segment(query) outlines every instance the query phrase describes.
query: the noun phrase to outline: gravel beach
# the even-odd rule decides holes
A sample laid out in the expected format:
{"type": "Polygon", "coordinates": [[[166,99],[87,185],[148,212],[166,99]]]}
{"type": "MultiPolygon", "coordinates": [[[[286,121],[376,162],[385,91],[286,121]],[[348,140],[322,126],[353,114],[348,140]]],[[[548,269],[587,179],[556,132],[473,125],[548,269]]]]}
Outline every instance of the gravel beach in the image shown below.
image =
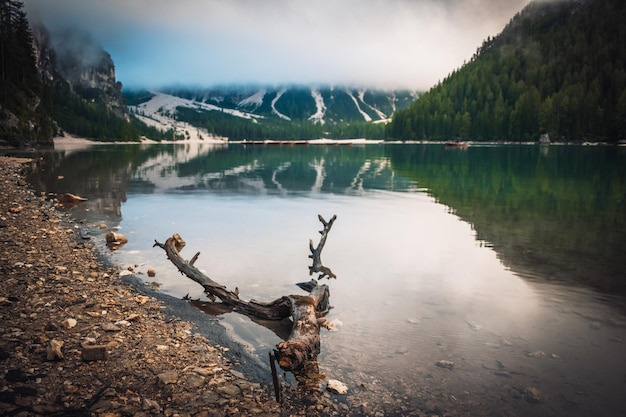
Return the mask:
{"type": "Polygon", "coordinates": [[[56,202],[34,194],[23,177],[32,162],[27,159],[0,157],[0,294],[0,416],[151,416],[310,415],[309,411],[295,411],[277,403],[270,394],[270,387],[251,376],[244,356],[226,340],[221,326],[205,316],[203,329],[181,317],[194,314],[190,306],[164,302],[159,295],[143,291],[120,276],[120,269],[102,263],[88,241],[81,241],[77,227],[56,206],[56,202]]]}

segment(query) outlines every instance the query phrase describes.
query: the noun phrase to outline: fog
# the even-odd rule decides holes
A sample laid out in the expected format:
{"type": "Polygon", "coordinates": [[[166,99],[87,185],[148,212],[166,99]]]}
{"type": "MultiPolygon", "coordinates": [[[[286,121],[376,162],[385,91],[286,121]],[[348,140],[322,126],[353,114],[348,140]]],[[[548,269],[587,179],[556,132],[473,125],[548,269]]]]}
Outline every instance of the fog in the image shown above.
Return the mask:
{"type": "Polygon", "coordinates": [[[202,1],[124,0],[24,0],[29,18],[38,17],[54,35],[68,27],[84,31],[94,38],[114,59],[118,79],[127,87],[152,87],[177,84],[192,85],[236,84],[245,83],[268,84],[304,83],[360,85],[382,87],[428,89],[470,58],[485,38],[498,34],[512,17],[527,4],[528,0],[256,0],[202,1]]]}

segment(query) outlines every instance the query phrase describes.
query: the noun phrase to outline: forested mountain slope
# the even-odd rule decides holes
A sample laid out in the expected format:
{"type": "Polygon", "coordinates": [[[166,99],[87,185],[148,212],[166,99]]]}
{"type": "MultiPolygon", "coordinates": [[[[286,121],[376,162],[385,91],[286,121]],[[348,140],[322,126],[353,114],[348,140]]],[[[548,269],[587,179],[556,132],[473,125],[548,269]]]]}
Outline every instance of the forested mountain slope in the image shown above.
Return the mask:
{"type": "Polygon", "coordinates": [[[159,92],[133,91],[124,92],[133,114],[142,120],[150,122],[143,117],[151,117],[148,110],[152,105],[147,102],[157,96],[160,100],[166,96],[172,98],[159,110],[160,116],[168,116],[203,130],[206,134],[226,137],[232,140],[248,139],[252,140],[271,139],[289,140],[294,139],[313,139],[325,137],[338,139],[355,138],[384,139],[385,125],[395,110],[406,108],[418,97],[417,92],[410,90],[389,90],[343,86],[317,86],[301,85],[267,86],[231,85],[205,88],[180,87],[163,89],[159,92]],[[171,103],[179,102],[178,97],[187,101],[172,108],[171,103]]]}
{"type": "Polygon", "coordinates": [[[458,137],[471,140],[537,140],[542,133],[549,133],[551,140],[578,141],[615,141],[626,138],[626,6],[624,0],[563,0],[559,1],[533,1],[510,21],[501,34],[484,42],[469,63],[452,73],[405,110],[397,112],[388,128],[388,136],[395,139],[448,139],[458,137]]]}

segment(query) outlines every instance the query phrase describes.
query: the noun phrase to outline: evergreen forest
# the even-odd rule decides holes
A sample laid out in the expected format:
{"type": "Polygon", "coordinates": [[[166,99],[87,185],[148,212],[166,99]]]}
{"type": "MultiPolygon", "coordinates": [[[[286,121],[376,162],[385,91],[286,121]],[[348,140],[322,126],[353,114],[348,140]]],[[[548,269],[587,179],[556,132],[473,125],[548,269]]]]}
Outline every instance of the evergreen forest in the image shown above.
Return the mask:
{"type": "Polygon", "coordinates": [[[548,134],[551,140],[564,141],[600,141],[615,142],[626,138],[626,34],[626,3],[622,0],[568,0],[551,2],[534,1],[515,16],[498,36],[485,40],[469,62],[453,72],[406,109],[396,112],[387,130],[388,138],[407,140],[447,140],[458,138],[475,141],[537,141],[541,134],[548,134]]]}
{"type": "Polygon", "coordinates": [[[33,40],[26,15],[23,9],[23,3],[15,0],[0,0],[0,143],[4,142],[10,145],[18,144],[22,140],[31,140],[43,137],[52,137],[52,122],[46,113],[41,111],[40,104],[43,91],[43,85],[36,67],[34,52],[32,46],[33,40]]]}
{"type": "Polygon", "coordinates": [[[231,140],[263,140],[267,139],[280,140],[307,140],[325,137],[340,139],[365,138],[379,140],[385,138],[385,128],[383,124],[361,121],[342,122],[326,125],[316,124],[306,120],[296,120],[288,121],[277,118],[269,119],[252,120],[231,115],[225,112],[213,111],[200,111],[182,106],[176,108],[176,119],[187,122],[191,125],[207,129],[209,133],[219,136],[227,137],[231,140]]]}

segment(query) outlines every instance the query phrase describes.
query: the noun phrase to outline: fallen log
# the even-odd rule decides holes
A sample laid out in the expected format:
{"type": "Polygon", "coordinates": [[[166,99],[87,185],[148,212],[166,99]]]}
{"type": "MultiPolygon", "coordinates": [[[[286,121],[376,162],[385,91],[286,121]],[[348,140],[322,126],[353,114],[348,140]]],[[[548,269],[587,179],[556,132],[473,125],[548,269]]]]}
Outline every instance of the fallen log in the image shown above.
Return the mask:
{"type": "MultiPolygon", "coordinates": [[[[268,303],[240,300],[238,289],[231,291],[207,276],[194,266],[200,254],[196,253],[188,262],[179,254],[186,244],[179,234],[175,234],[162,243],[155,241],[154,246],[164,249],[168,258],[180,272],[201,285],[210,299],[220,298],[221,303],[239,312],[255,317],[268,320],[279,320],[290,317],[293,323],[290,334],[286,340],[278,344],[273,354],[282,369],[293,373],[304,372],[308,364],[315,363],[320,350],[320,326],[325,324],[324,316],[330,309],[329,299],[330,293],[328,286],[319,284],[314,280],[297,285],[309,293],[307,296],[299,295],[284,296],[268,303]]],[[[324,276],[336,278],[330,269],[324,266],[321,261],[321,252],[336,216],[333,216],[329,222],[318,216],[325,228],[320,232],[322,236],[317,247],[310,241],[313,262],[313,266],[309,267],[310,273],[321,272],[320,279],[324,276]]]]}

